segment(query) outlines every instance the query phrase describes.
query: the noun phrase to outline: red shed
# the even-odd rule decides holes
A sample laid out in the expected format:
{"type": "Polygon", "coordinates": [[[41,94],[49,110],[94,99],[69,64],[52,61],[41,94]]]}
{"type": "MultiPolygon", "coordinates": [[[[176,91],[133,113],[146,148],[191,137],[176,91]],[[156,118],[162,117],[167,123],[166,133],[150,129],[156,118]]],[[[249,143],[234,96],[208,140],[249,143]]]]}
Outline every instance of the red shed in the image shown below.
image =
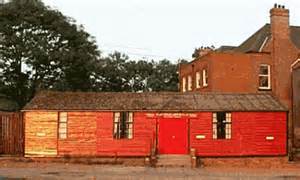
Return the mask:
{"type": "Polygon", "coordinates": [[[152,151],[158,154],[189,154],[191,149],[195,149],[197,156],[209,157],[230,156],[282,156],[287,154],[287,111],[285,107],[268,93],[250,94],[206,93],[92,93],[70,92],[50,92],[46,91],[40,93],[24,108],[25,132],[25,156],[55,156],[59,157],[68,156],[120,156],[125,157],[136,156],[149,157],[152,151]]]}

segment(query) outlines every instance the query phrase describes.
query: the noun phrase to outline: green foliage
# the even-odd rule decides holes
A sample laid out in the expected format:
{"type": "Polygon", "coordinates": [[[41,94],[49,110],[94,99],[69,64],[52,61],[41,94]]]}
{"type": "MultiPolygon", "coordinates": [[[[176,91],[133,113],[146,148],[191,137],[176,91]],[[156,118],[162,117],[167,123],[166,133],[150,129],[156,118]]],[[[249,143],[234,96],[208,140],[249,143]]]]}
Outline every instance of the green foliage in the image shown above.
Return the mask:
{"type": "Polygon", "coordinates": [[[195,48],[193,54],[192,53],[192,58],[196,59],[199,58],[199,50],[200,52],[202,48],[195,48]]]}
{"type": "Polygon", "coordinates": [[[1,36],[0,43],[0,78],[5,87],[0,89],[6,94],[12,97],[19,103],[21,107],[32,97],[37,90],[51,88],[63,90],[79,90],[86,91],[91,89],[93,83],[90,77],[94,71],[93,66],[96,62],[100,54],[97,49],[96,41],[81,27],[76,26],[73,20],[65,16],[58,11],[46,7],[40,0],[12,0],[11,2],[0,6],[0,32],[1,36]]]}
{"type": "Polygon", "coordinates": [[[102,91],[111,91],[115,92],[122,91],[136,92],[151,91],[177,91],[178,89],[177,85],[178,83],[177,65],[173,64],[168,60],[163,60],[158,62],[141,60],[137,61],[129,60],[128,56],[119,52],[114,52],[114,53],[105,58],[101,61],[101,65],[98,69],[97,80],[97,88],[102,91]]]}
{"type": "Polygon", "coordinates": [[[82,26],[77,26],[74,20],[65,16],[60,12],[44,5],[41,0],[12,0],[11,2],[0,6],[0,93],[5,94],[15,100],[21,108],[33,97],[36,92],[42,89],[51,89],[65,91],[127,91],[131,92],[154,91],[177,91],[177,87],[178,81],[177,76],[177,65],[165,59],[158,62],[141,60],[138,61],[130,60],[128,56],[119,52],[115,52],[106,57],[101,57],[94,38],[87,33],[82,26]]]}
{"type": "Polygon", "coordinates": [[[153,70],[154,70],[152,75],[150,76],[148,84],[148,88],[153,91],[177,91],[178,89],[178,78],[177,69],[178,69],[177,65],[173,64],[168,60],[165,59],[160,61],[159,62],[154,64],[153,70]]]}

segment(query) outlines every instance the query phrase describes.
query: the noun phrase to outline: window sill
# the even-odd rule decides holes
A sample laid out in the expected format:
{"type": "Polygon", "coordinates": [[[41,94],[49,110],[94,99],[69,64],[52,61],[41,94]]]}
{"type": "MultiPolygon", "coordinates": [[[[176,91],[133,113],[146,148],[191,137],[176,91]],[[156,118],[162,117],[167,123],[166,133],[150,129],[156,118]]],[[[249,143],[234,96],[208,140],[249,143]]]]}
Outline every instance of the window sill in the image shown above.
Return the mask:
{"type": "Polygon", "coordinates": [[[128,139],[124,138],[120,139],[113,138],[113,140],[120,141],[130,141],[134,140],[134,138],[128,139]]]}
{"type": "Polygon", "coordinates": [[[229,141],[233,139],[231,138],[229,139],[213,139],[213,141],[229,141]]]}
{"type": "Polygon", "coordinates": [[[272,89],[270,88],[258,88],[259,91],[272,91],[272,89]]]}
{"type": "Polygon", "coordinates": [[[199,90],[204,89],[209,87],[207,86],[202,86],[198,88],[196,88],[194,89],[199,90]]]}

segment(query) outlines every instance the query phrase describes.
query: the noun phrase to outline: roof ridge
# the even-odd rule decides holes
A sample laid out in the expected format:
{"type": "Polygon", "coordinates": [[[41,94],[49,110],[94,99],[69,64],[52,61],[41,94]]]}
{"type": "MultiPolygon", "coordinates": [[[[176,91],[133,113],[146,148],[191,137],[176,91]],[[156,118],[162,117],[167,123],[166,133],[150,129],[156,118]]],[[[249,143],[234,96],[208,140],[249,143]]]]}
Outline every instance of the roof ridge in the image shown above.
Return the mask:
{"type": "Polygon", "coordinates": [[[137,92],[129,92],[123,91],[119,92],[105,91],[98,91],[100,92],[94,91],[86,91],[88,92],[82,91],[61,91],[45,90],[41,90],[43,91],[39,91],[36,95],[48,93],[65,94],[91,94],[89,93],[96,94],[142,94],[140,95],[147,94],[161,94],[184,95],[192,95],[211,94],[218,94],[223,95],[221,94],[228,95],[234,95],[255,94],[253,95],[262,94],[272,94],[269,92],[261,92],[257,93],[253,92],[214,92],[191,92],[167,91],[155,91],[137,92]]]}
{"type": "Polygon", "coordinates": [[[290,27],[295,28],[300,28],[300,26],[292,25],[290,25],[290,27]]]}

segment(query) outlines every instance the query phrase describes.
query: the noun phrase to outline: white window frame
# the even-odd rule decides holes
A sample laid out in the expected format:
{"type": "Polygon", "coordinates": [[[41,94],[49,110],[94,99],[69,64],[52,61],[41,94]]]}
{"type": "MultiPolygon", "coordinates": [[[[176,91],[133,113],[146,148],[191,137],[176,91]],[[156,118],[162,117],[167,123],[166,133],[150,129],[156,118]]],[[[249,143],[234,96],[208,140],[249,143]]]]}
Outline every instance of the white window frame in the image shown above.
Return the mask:
{"type": "Polygon", "coordinates": [[[196,88],[201,88],[201,73],[200,72],[196,72],[196,79],[195,84],[196,82],[196,88]]]}
{"type": "Polygon", "coordinates": [[[259,69],[259,79],[258,83],[259,89],[264,90],[270,90],[271,88],[271,66],[267,64],[260,64],[259,69]],[[260,77],[268,77],[268,85],[267,87],[263,86],[260,86],[260,77]],[[263,74],[260,74],[260,68],[263,66],[268,68],[268,73],[267,75],[263,74]]]}
{"type": "Polygon", "coordinates": [[[113,138],[116,139],[133,139],[133,125],[134,117],[133,112],[114,112],[113,127],[113,138]],[[127,134],[126,132],[127,130],[127,134]]]}
{"type": "Polygon", "coordinates": [[[186,92],[186,77],[183,77],[182,80],[182,91],[185,92],[186,92]]]}
{"type": "Polygon", "coordinates": [[[58,138],[62,140],[63,139],[67,139],[68,135],[68,113],[66,112],[59,112],[58,115],[58,138]]]}
{"type": "Polygon", "coordinates": [[[190,74],[188,77],[188,91],[192,91],[192,76],[190,74]]]}
{"type": "Polygon", "coordinates": [[[202,71],[202,75],[203,87],[207,87],[208,85],[207,78],[208,80],[208,74],[206,69],[203,69],[202,71]]]}
{"type": "Polygon", "coordinates": [[[225,120],[223,120],[223,123],[225,123],[225,137],[223,138],[218,138],[218,124],[217,113],[213,113],[213,139],[231,139],[232,137],[232,114],[230,112],[226,112],[225,115],[225,120]]]}

